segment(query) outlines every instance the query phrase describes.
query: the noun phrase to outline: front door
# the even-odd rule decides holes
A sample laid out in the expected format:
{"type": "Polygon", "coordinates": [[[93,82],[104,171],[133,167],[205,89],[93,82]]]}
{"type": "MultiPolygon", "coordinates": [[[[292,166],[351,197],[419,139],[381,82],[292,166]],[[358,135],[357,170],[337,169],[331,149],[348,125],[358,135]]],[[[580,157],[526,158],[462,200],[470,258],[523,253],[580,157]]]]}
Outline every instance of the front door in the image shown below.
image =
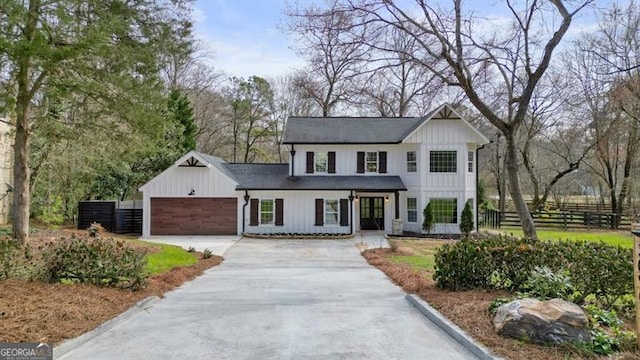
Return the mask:
{"type": "Polygon", "coordinates": [[[360,197],[360,226],[361,230],[384,230],[384,197],[360,197]]]}

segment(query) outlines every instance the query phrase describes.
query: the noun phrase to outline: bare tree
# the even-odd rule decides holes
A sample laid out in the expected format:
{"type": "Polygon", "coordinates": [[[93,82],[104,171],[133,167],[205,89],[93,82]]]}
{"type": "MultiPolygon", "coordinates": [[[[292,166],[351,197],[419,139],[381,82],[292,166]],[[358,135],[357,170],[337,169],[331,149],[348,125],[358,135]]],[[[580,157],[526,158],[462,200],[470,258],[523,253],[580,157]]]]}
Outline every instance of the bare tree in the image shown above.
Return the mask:
{"type": "Polygon", "coordinates": [[[288,9],[289,22],[285,28],[287,32],[296,35],[296,48],[298,53],[308,61],[310,67],[297,71],[295,83],[307,97],[315,102],[321,111],[322,116],[329,116],[336,105],[347,101],[353,91],[354,78],[361,74],[366,55],[362,41],[353,41],[354,37],[363,37],[366,32],[366,26],[353,32],[354,26],[352,17],[343,12],[337,11],[338,2],[333,1],[329,3],[329,10],[323,10],[313,5],[305,9],[292,8],[288,9]]]}
{"type": "Polygon", "coordinates": [[[403,6],[393,1],[383,0],[345,0],[339,6],[332,6],[332,13],[353,17],[351,30],[355,35],[350,42],[356,41],[363,28],[367,28],[366,44],[382,51],[394,52],[389,48],[381,48],[377,39],[389,29],[393,28],[413,38],[420,45],[419,51],[409,55],[411,60],[436,75],[446,84],[460,87],[474,107],[504,135],[506,149],[506,163],[510,193],[526,236],[533,238],[537,237],[535,226],[522,193],[519,175],[517,140],[523,124],[530,111],[530,103],[535,90],[551,63],[554,52],[567,32],[575,15],[594,0],[574,1],[553,0],[548,2],[535,0],[527,2],[506,1],[510,27],[496,26],[492,21],[476,17],[471,13],[463,11],[463,1],[453,0],[450,8],[437,8],[427,1],[416,0],[414,4],[403,6]],[[567,9],[567,4],[573,5],[571,9],[567,9]],[[548,19],[559,19],[555,23],[548,19]]]}
{"type": "Polygon", "coordinates": [[[640,31],[637,25],[640,20],[640,11],[633,0],[623,8],[617,3],[610,9],[605,11],[599,25],[599,30],[594,34],[586,35],[576,43],[576,47],[569,56],[568,65],[578,80],[584,101],[584,110],[591,120],[589,134],[595,143],[595,155],[592,161],[587,163],[592,172],[600,177],[606,186],[609,199],[617,220],[614,225],[618,225],[624,210],[625,202],[630,194],[634,176],[640,157],[640,70],[640,31]]]}

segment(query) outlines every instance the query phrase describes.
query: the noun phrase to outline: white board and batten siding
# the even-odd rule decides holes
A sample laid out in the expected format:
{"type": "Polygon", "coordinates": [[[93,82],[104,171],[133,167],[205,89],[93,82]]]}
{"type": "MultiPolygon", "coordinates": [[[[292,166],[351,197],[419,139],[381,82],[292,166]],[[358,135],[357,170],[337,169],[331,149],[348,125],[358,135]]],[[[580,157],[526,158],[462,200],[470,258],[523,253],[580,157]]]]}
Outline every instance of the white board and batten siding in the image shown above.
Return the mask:
{"type": "MultiPolygon", "coordinates": [[[[250,213],[249,204],[246,208],[246,216],[244,217],[246,233],[268,234],[279,233],[310,233],[349,234],[351,229],[350,226],[331,225],[319,226],[315,226],[315,199],[335,200],[348,199],[350,191],[249,191],[250,199],[283,199],[283,216],[284,222],[283,226],[267,225],[250,226],[250,213]]],[[[245,195],[243,191],[236,194],[240,198],[245,195]]],[[[238,219],[241,221],[242,217],[241,214],[238,219]]]]}
{"type": "MultiPolygon", "coordinates": [[[[212,165],[202,167],[172,166],[145,185],[140,189],[143,193],[143,207],[145,210],[143,213],[143,237],[150,237],[151,198],[174,198],[178,197],[201,198],[236,198],[237,194],[235,188],[238,184],[220,170],[212,165]],[[193,189],[194,195],[188,195],[193,189]]],[[[241,230],[240,224],[238,224],[238,235],[241,230]]],[[[238,215],[241,216],[240,209],[238,215]]]]}

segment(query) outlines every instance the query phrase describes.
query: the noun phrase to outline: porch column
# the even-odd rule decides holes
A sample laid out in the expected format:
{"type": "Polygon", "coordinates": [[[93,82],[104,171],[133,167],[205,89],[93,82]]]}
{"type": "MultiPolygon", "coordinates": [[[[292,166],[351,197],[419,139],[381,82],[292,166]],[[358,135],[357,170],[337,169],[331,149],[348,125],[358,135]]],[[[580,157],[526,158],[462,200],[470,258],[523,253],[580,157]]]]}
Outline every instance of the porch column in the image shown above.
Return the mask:
{"type": "Polygon", "coordinates": [[[396,190],[394,194],[395,196],[395,219],[399,219],[399,192],[397,191],[396,190]]]}

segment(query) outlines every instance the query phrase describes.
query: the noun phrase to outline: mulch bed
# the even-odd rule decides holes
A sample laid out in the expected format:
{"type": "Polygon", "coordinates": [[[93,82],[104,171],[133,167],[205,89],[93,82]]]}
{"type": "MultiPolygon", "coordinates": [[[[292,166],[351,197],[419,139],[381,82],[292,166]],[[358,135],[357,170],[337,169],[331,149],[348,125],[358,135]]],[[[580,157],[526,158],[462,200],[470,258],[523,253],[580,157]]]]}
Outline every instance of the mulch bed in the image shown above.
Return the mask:
{"type": "MultiPolygon", "coordinates": [[[[524,359],[533,360],[598,358],[571,347],[547,347],[530,344],[500,336],[493,330],[493,318],[488,310],[489,304],[493,299],[511,296],[507,292],[479,290],[455,292],[438,289],[431,278],[412,270],[409,266],[390,262],[387,258],[394,253],[389,249],[374,249],[363,252],[363,255],[370,264],[378,268],[407,292],[417,294],[472,337],[487,347],[495,354],[508,359],[524,359]]],[[[620,354],[615,359],[640,359],[639,354],[620,354]]]]}
{"type": "MultiPolygon", "coordinates": [[[[148,284],[144,289],[134,292],[120,289],[99,287],[88,284],[51,284],[13,279],[0,282],[0,342],[29,342],[44,341],[57,343],[63,340],[76,337],[119,315],[144,298],[155,295],[160,296],[169,291],[200,275],[206,270],[221,263],[224,259],[218,255],[204,260],[201,253],[196,253],[199,258],[198,263],[185,267],[176,267],[167,272],[148,277],[148,284]]],[[[47,241],[57,239],[63,236],[70,236],[73,231],[62,231],[57,230],[50,233],[44,232],[30,238],[30,245],[36,247],[47,241]]]]}

